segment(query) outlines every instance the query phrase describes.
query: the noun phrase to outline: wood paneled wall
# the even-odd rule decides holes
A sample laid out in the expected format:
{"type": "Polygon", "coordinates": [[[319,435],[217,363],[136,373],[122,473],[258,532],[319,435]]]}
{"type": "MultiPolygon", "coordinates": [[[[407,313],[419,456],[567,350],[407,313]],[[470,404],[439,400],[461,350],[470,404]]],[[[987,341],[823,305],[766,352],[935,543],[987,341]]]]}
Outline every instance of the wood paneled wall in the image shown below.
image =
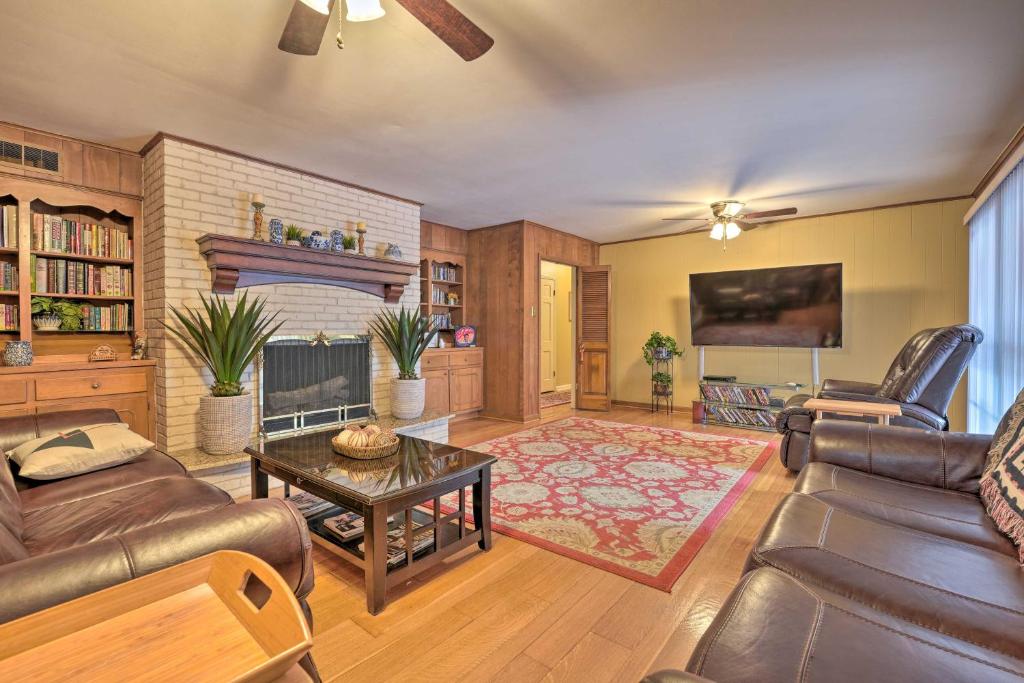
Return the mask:
{"type": "Polygon", "coordinates": [[[90,189],[127,195],[137,198],[142,196],[142,157],[137,153],[35,130],[11,124],[0,123],[0,139],[58,152],[60,156],[59,171],[55,173],[29,167],[0,162],[0,173],[51,181],[90,189]]]}
{"type": "Polygon", "coordinates": [[[485,415],[503,419],[525,421],[539,418],[539,291],[540,261],[545,260],[574,266],[597,264],[599,244],[528,221],[516,222],[468,231],[468,263],[473,285],[467,319],[478,321],[481,343],[485,348],[485,415]]]}
{"type": "Polygon", "coordinates": [[[468,254],[468,232],[463,229],[433,222],[421,220],[421,249],[428,249],[448,252],[463,255],[468,254]]]}

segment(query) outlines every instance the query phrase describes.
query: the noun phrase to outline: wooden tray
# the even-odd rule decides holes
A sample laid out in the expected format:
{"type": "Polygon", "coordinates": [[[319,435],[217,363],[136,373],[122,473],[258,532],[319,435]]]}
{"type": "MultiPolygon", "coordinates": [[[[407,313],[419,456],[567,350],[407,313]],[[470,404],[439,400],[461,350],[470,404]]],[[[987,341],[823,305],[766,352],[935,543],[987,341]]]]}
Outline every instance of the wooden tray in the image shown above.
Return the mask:
{"type": "Polygon", "coordinates": [[[312,645],[312,637],[296,598],[281,576],[261,559],[239,551],[220,551],[0,625],[0,681],[67,681],[71,680],[122,681],[274,681],[287,674],[312,645]]]}

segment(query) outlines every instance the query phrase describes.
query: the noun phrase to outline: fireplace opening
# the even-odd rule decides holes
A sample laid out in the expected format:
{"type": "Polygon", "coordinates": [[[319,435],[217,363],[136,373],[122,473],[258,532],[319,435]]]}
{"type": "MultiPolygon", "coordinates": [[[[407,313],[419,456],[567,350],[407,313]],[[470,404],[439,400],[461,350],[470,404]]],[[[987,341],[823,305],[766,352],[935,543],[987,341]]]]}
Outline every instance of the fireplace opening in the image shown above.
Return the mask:
{"type": "Polygon", "coordinates": [[[267,437],[291,435],[298,432],[323,430],[370,417],[372,407],[372,376],[371,337],[367,335],[328,335],[320,333],[312,336],[285,336],[272,338],[263,348],[259,382],[260,430],[267,437]]]}

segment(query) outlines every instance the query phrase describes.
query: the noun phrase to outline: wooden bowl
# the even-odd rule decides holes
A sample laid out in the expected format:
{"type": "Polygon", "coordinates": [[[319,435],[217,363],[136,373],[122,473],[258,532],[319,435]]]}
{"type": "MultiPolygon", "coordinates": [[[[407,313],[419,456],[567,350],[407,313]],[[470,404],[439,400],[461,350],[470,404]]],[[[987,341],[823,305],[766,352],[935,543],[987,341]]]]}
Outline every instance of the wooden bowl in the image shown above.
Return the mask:
{"type": "Polygon", "coordinates": [[[346,457],[363,460],[369,460],[383,458],[393,455],[398,451],[400,444],[400,438],[396,435],[392,434],[390,440],[385,444],[366,446],[355,446],[340,443],[337,436],[332,438],[332,446],[335,452],[346,457]]]}

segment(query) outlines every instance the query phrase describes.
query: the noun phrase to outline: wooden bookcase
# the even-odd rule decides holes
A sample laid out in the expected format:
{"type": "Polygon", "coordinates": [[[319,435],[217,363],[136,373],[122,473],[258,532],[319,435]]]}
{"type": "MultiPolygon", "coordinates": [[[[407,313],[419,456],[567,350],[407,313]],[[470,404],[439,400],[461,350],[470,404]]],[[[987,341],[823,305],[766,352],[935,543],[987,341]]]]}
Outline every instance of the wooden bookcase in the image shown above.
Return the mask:
{"type": "Polygon", "coordinates": [[[447,344],[451,347],[453,330],[464,324],[467,286],[466,279],[467,272],[465,256],[450,252],[424,249],[421,254],[420,270],[421,290],[421,309],[424,314],[436,320],[446,320],[441,327],[441,334],[447,344]]]}

